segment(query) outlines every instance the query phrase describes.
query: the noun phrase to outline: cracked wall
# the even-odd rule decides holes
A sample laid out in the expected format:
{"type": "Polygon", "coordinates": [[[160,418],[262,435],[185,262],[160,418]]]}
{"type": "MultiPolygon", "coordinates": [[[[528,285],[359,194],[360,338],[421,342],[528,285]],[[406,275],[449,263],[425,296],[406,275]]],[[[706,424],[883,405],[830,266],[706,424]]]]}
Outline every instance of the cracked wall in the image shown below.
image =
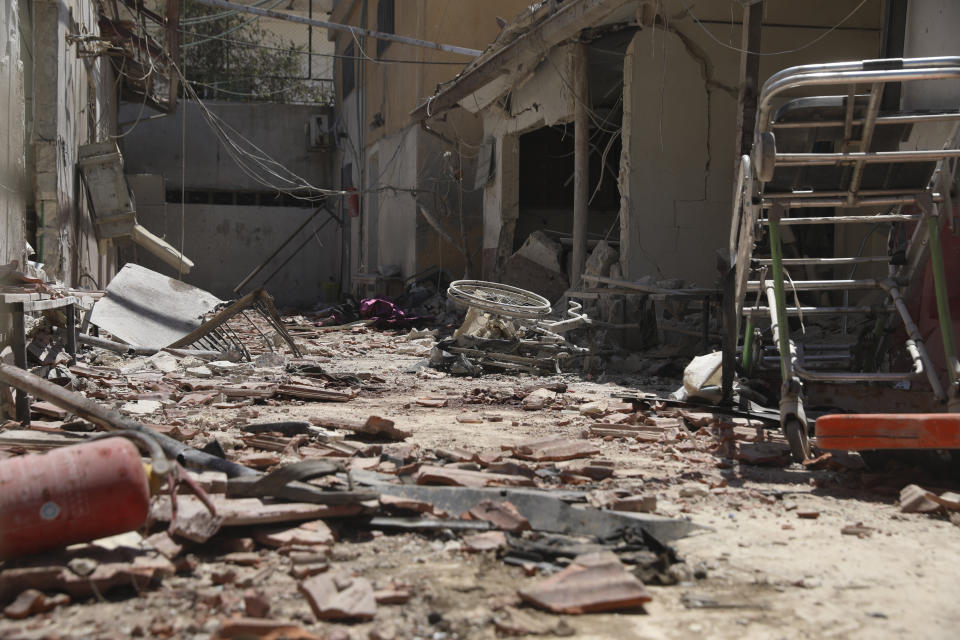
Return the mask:
{"type": "Polygon", "coordinates": [[[34,114],[33,147],[35,159],[34,192],[38,223],[38,253],[49,275],[73,286],[104,286],[116,269],[116,251],[97,241],[88,209],[86,196],[76,168],[78,147],[89,142],[103,141],[116,132],[116,101],[113,71],[107,58],[79,58],[75,46],[67,42],[67,35],[99,34],[97,9],[90,0],[36,0],[32,5],[34,13],[33,49],[35,53],[34,114]]]}
{"type": "Polygon", "coordinates": [[[24,259],[25,229],[23,212],[26,202],[27,192],[24,147],[25,108],[24,73],[20,20],[18,14],[18,0],[0,0],[0,31],[5,39],[0,44],[0,130],[6,143],[0,149],[0,264],[7,264],[12,260],[17,260],[22,265],[24,259]]]}
{"type": "MultiPolygon", "coordinates": [[[[651,11],[640,12],[644,25],[635,35],[625,55],[624,131],[620,173],[621,205],[621,268],[630,280],[649,275],[659,278],[680,278],[702,286],[711,286],[716,280],[715,251],[727,244],[734,175],[736,106],[739,77],[740,9],[731,14],[731,3],[721,0],[697,2],[695,10],[702,24],[695,23],[687,13],[688,2],[663,0],[646,4],[651,11]]],[[[793,65],[877,57],[879,49],[879,2],[869,1],[844,28],[824,33],[850,10],[819,0],[805,3],[770,2],[765,11],[761,51],[785,53],[760,57],[760,84],[773,73],[793,65]]]]}

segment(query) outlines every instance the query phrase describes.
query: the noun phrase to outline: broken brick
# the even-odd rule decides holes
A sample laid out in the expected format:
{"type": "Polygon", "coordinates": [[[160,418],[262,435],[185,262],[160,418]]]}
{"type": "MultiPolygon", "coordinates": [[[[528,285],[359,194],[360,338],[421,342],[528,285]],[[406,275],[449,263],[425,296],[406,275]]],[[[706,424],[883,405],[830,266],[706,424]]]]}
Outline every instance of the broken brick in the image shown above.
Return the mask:
{"type": "Polygon", "coordinates": [[[528,520],[509,502],[497,502],[486,500],[481,502],[467,512],[472,519],[490,522],[498,529],[514,533],[529,530],[531,526],[528,520]]]}
{"type": "Polygon", "coordinates": [[[534,486],[534,481],[528,478],[521,476],[475,471],[446,467],[422,466],[416,474],[417,483],[423,485],[448,485],[474,487],[497,486],[534,486]]]}
{"type": "Polygon", "coordinates": [[[377,606],[372,585],[368,579],[354,578],[350,580],[338,580],[343,576],[335,576],[325,573],[308,578],[300,584],[299,589],[307,599],[317,620],[355,619],[360,620],[369,620],[375,618],[377,606]]]}
{"type": "Polygon", "coordinates": [[[638,607],[652,599],[644,587],[643,583],[625,568],[613,554],[590,554],[586,556],[580,556],[567,568],[530,588],[519,591],[522,599],[538,607],[557,613],[578,614],[605,611],[630,609],[638,607]]]}
{"type": "Polygon", "coordinates": [[[599,449],[594,445],[584,440],[572,440],[565,438],[551,437],[553,438],[540,439],[508,447],[517,457],[537,461],[559,461],[592,456],[599,453],[599,449]]]}

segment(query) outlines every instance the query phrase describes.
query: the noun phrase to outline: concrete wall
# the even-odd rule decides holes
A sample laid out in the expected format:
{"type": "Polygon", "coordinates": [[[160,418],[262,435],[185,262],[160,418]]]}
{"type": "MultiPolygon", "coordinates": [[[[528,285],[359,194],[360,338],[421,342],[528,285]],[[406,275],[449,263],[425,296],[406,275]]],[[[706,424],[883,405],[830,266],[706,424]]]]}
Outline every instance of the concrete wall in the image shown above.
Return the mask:
{"type": "MultiPolygon", "coordinates": [[[[908,4],[904,50],[904,57],[951,56],[960,55],[960,39],[957,35],[960,24],[960,3],[953,0],[911,0],[908,4]]],[[[908,109],[960,109],[960,80],[907,83],[903,90],[903,108],[908,109]]]]}
{"type": "Polygon", "coordinates": [[[92,225],[85,194],[76,167],[78,147],[89,142],[103,141],[115,133],[116,113],[115,80],[109,61],[104,57],[80,58],[76,46],[66,41],[69,34],[97,34],[99,30],[96,6],[88,0],[36,0],[32,5],[34,12],[34,119],[33,146],[35,162],[34,193],[38,221],[38,248],[48,274],[70,284],[91,286],[91,279],[102,286],[117,271],[116,252],[104,245],[102,255],[92,225]]]}
{"type": "MultiPolygon", "coordinates": [[[[182,213],[184,222],[183,251],[196,265],[184,278],[185,282],[205,289],[224,300],[238,297],[231,290],[312,214],[313,210],[288,207],[267,207],[212,205],[185,205],[182,213]]],[[[245,293],[260,285],[303,241],[308,240],[307,245],[265,286],[280,306],[311,307],[324,299],[323,285],[337,276],[341,248],[339,227],[333,220],[320,229],[328,215],[321,213],[287,248],[244,289],[245,293]]],[[[181,206],[172,202],[163,209],[152,208],[138,213],[138,220],[152,232],[162,237],[179,249],[181,245],[181,206]]],[[[133,246],[131,250],[136,263],[172,277],[177,275],[172,269],[144,250],[133,246]]]]}
{"type": "Polygon", "coordinates": [[[0,145],[0,263],[6,264],[15,259],[23,266],[25,237],[24,210],[27,195],[24,134],[25,123],[24,67],[21,57],[23,48],[31,43],[23,43],[18,13],[21,3],[17,0],[0,0],[0,33],[4,39],[0,46],[0,134],[4,141],[0,145]]]}
{"type": "MultiPolygon", "coordinates": [[[[126,173],[163,174],[169,189],[180,189],[182,181],[181,140],[185,110],[186,150],[185,185],[187,189],[270,190],[240,169],[204,117],[199,106],[191,101],[181,101],[175,114],[153,120],[143,120],[134,127],[124,128],[128,132],[121,141],[126,173]]],[[[316,186],[328,188],[336,184],[333,173],[333,159],[330,148],[315,149],[309,148],[306,128],[311,117],[323,113],[321,109],[307,105],[240,103],[207,101],[206,105],[220,121],[231,139],[237,139],[233,129],[278,160],[286,167],[316,186]]],[[[124,104],[120,117],[122,122],[135,121],[140,111],[140,104],[124,104]]],[[[146,108],[144,117],[154,114],[146,108]]],[[[270,175],[263,178],[276,182],[270,175]]]]}
{"type": "MultiPolygon", "coordinates": [[[[269,192],[273,190],[242,170],[214,133],[195,102],[182,102],[178,108],[186,110],[186,166],[182,164],[181,140],[184,110],[164,118],[142,121],[123,138],[125,170],[136,193],[139,222],[179,249],[181,233],[181,204],[164,202],[166,191],[197,190],[248,192],[269,192]],[[149,174],[163,179],[165,186],[136,178],[135,174],[149,174]]],[[[185,280],[222,297],[235,297],[231,290],[312,213],[313,208],[196,204],[186,204],[183,217],[184,253],[197,265],[185,280]]],[[[335,154],[333,148],[313,149],[308,146],[306,128],[309,119],[321,110],[308,105],[207,102],[207,106],[222,122],[232,139],[239,140],[230,128],[240,133],[269,156],[319,188],[336,188],[340,179],[334,174],[335,154]]],[[[340,260],[343,251],[340,225],[333,221],[267,285],[268,290],[282,305],[311,306],[323,298],[322,284],[341,276],[340,260]]],[[[250,285],[254,286],[281,264],[288,252],[301,244],[328,216],[323,212],[250,285]]],[[[165,274],[171,270],[141,249],[135,253],[137,262],[165,274]]],[[[135,120],[141,106],[129,104],[122,109],[121,120],[135,120]]],[[[271,184],[281,184],[279,179],[260,170],[255,174],[271,184]]],[[[339,199],[334,196],[327,204],[339,215],[339,199]]]]}
{"type": "MultiPolygon", "coordinates": [[[[740,46],[739,24],[706,24],[711,13],[729,16],[729,1],[697,2],[698,17],[704,22],[703,29],[688,17],[675,17],[664,27],[642,29],[636,34],[627,53],[623,156],[621,160],[621,266],[629,278],[651,275],[681,278],[704,286],[716,281],[715,250],[724,246],[728,237],[735,151],[734,134],[740,53],[722,45],[740,46]]],[[[766,23],[796,26],[764,26],[761,51],[788,53],[761,57],[760,82],[781,69],[800,64],[878,57],[879,47],[880,2],[867,3],[844,28],[830,32],[810,47],[804,47],[850,11],[836,3],[816,1],[793,7],[783,2],[771,2],[763,19],[766,23]]],[[[683,4],[677,0],[662,1],[664,15],[682,15],[683,4]]]]}
{"type": "Polygon", "coordinates": [[[68,34],[98,34],[96,7],[90,0],[37,0],[33,2],[2,0],[0,7],[0,30],[5,36],[0,48],[0,129],[3,141],[0,156],[0,224],[4,236],[0,242],[0,261],[24,260],[26,206],[34,206],[38,219],[38,239],[36,249],[50,276],[71,285],[104,283],[116,270],[115,251],[98,247],[76,167],[78,146],[103,139],[115,132],[116,119],[113,71],[105,58],[78,58],[76,47],[65,39],[68,34]]]}

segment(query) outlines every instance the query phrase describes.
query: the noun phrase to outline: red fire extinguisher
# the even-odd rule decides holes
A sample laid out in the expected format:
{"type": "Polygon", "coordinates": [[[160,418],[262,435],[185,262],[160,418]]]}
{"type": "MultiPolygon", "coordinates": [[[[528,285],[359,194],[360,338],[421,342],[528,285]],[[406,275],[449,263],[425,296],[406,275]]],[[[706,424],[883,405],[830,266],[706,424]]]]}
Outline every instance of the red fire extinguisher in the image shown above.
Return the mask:
{"type": "Polygon", "coordinates": [[[137,447],[122,437],[110,437],[35,455],[20,456],[0,461],[0,559],[22,556],[137,529],[146,521],[150,498],[149,477],[137,447]]]}

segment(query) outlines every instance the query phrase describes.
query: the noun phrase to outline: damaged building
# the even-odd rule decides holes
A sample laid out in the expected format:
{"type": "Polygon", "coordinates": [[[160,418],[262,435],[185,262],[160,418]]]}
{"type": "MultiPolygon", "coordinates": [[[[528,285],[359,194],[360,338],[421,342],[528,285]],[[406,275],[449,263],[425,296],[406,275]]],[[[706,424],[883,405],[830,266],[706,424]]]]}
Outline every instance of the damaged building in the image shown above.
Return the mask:
{"type": "Polygon", "coordinates": [[[148,638],[348,640],[548,638],[952,638],[960,621],[955,599],[960,527],[960,294],[953,279],[960,261],[960,4],[949,0],[524,0],[0,0],[0,139],[7,142],[0,169],[0,638],[148,638]]]}

